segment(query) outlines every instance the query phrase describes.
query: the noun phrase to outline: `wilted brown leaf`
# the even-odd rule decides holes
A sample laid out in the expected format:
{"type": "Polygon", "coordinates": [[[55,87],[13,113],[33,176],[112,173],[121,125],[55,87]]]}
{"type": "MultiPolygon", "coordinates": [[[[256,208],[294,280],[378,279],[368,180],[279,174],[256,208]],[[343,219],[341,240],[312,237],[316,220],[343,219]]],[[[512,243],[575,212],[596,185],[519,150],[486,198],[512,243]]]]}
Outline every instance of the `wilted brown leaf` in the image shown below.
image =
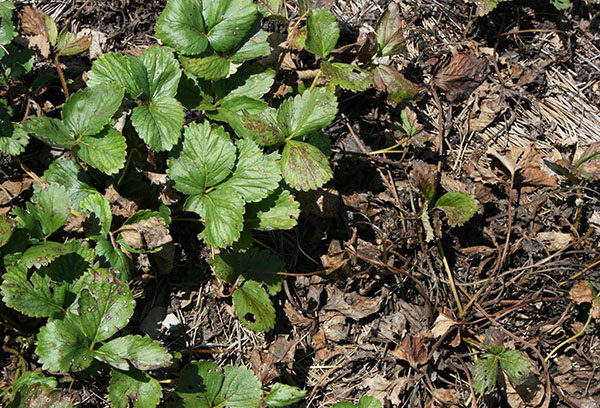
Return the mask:
{"type": "Polygon", "coordinates": [[[116,190],[113,185],[109,185],[106,190],[104,196],[108,201],[111,205],[111,211],[113,215],[118,216],[122,216],[128,218],[135,214],[140,205],[133,201],[121,196],[116,190]]]}
{"type": "Polygon", "coordinates": [[[569,297],[570,295],[571,300],[578,304],[592,301],[594,297],[592,288],[588,281],[579,282],[574,285],[569,292],[569,297]]]}
{"type": "Polygon", "coordinates": [[[151,217],[133,224],[125,225],[118,230],[121,234],[126,244],[136,249],[154,249],[173,241],[165,224],[164,220],[158,217],[151,217]]]}
{"type": "Polygon", "coordinates": [[[436,174],[435,166],[431,166],[420,160],[411,160],[412,170],[409,174],[409,178],[413,186],[420,190],[427,202],[431,202],[435,196],[436,174]]]}
{"type": "Polygon", "coordinates": [[[434,81],[435,85],[445,91],[448,101],[453,102],[463,99],[472,93],[485,79],[489,71],[489,63],[486,57],[479,57],[474,54],[461,54],[459,53],[441,62],[438,66],[434,81]]]}
{"type": "Polygon", "coordinates": [[[49,39],[48,30],[45,22],[44,13],[40,10],[36,8],[28,6],[25,6],[19,15],[20,23],[21,30],[22,34],[29,35],[41,35],[45,37],[48,42],[49,39]]]}
{"type": "Polygon", "coordinates": [[[390,354],[409,363],[413,369],[418,370],[420,366],[426,363],[428,355],[427,348],[427,344],[429,340],[429,334],[424,332],[420,332],[415,335],[407,334],[395,350],[390,351],[390,354]]]}
{"type": "Polygon", "coordinates": [[[294,327],[301,329],[305,329],[313,324],[313,320],[309,318],[305,317],[296,310],[289,301],[286,301],[284,307],[284,311],[286,315],[294,327]]]}
{"type": "Polygon", "coordinates": [[[29,178],[13,178],[8,180],[3,181],[0,185],[0,205],[4,205],[10,203],[13,199],[17,197],[21,194],[29,189],[33,183],[33,179],[29,178]]]}
{"type": "Polygon", "coordinates": [[[345,316],[357,321],[363,318],[378,312],[384,299],[387,295],[387,292],[384,288],[379,296],[362,296],[354,292],[346,293],[335,287],[327,287],[329,301],[322,309],[340,312],[345,316]]]}
{"type": "Polygon", "coordinates": [[[266,351],[255,349],[250,352],[250,361],[253,371],[264,386],[280,375],[280,370],[274,365],[277,361],[276,357],[269,351],[266,351]]]}
{"type": "Polygon", "coordinates": [[[396,69],[388,65],[380,64],[375,68],[373,80],[376,88],[377,89],[388,93],[388,101],[393,105],[407,101],[413,98],[418,94],[419,90],[417,86],[406,78],[396,69]]]}

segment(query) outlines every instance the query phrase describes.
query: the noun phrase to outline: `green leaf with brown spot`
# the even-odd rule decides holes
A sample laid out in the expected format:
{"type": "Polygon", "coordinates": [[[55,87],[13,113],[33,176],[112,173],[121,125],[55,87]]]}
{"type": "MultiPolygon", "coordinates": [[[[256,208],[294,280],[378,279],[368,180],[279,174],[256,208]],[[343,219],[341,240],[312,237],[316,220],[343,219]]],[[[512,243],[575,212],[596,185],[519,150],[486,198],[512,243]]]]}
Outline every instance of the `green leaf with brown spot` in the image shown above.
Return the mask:
{"type": "Polygon", "coordinates": [[[317,147],[307,143],[292,140],[285,144],[281,158],[281,170],[285,181],[293,188],[305,191],[320,188],[333,177],[333,173],[326,157],[317,147]]]}

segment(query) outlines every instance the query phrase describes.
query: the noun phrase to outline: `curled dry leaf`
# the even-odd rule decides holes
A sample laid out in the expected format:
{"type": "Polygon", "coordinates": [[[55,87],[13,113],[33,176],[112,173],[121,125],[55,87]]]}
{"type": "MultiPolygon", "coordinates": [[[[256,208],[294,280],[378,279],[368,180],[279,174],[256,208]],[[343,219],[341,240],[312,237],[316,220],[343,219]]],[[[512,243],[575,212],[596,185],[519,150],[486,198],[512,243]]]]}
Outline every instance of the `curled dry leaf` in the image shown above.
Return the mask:
{"type": "Polygon", "coordinates": [[[427,348],[427,344],[429,341],[429,334],[425,332],[420,332],[415,335],[407,334],[395,350],[390,351],[390,354],[409,363],[414,370],[419,370],[419,367],[427,362],[428,353],[427,348]]]}
{"type": "Polygon", "coordinates": [[[579,282],[574,285],[569,292],[569,295],[572,301],[578,304],[589,302],[593,302],[592,301],[594,297],[593,290],[589,282],[585,281],[586,282],[579,282]]]}
{"type": "Polygon", "coordinates": [[[357,321],[378,312],[384,299],[387,295],[387,290],[383,289],[380,295],[376,297],[369,297],[358,295],[356,292],[346,293],[335,287],[328,287],[328,293],[329,301],[323,308],[323,310],[337,311],[341,313],[345,316],[353,319],[357,321]]]}
{"type": "Polygon", "coordinates": [[[136,249],[154,249],[164,245],[172,241],[169,231],[164,221],[158,217],[151,217],[136,223],[123,226],[120,230],[120,232],[126,244],[136,249]]]}
{"type": "Polygon", "coordinates": [[[256,375],[261,383],[261,384],[265,385],[280,375],[280,370],[276,367],[277,359],[270,351],[255,349],[250,352],[250,362],[253,371],[256,375]]]}
{"type": "Polygon", "coordinates": [[[137,203],[133,201],[121,196],[116,190],[112,184],[106,190],[104,196],[108,201],[111,205],[111,211],[114,216],[122,216],[128,218],[135,214],[139,207],[137,203]]]}
{"type": "Polygon", "coordinates": [[[446,96],[449,102],[457,102],[471,94],[484,80],[489,71],[489,63],[487,58],[483,57],[479,57],[472,53],[470,54],[457,54],[445,60],[442,60],[438,66],[434,81],[435,85],[446,92],[446,96]]]}
{"type": "Polygon", "coordinates": [[[48,58],[50,54],[50,39],[45,15],[41,10],[28,6],[27,5],[19,15],[21,31],[27,38],[30,48],[38,48],[41,54],[46,58],[48,58]]]}

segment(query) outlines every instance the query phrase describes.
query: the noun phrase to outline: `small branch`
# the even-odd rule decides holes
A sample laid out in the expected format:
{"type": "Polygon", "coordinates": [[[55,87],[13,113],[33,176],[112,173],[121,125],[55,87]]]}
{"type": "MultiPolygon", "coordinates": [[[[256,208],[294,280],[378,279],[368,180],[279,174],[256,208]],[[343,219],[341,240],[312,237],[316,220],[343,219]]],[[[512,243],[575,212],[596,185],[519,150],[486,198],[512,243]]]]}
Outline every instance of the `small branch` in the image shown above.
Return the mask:
{"type": "Polygon", "coordinates": [[[69,97],[69,92],[67,86],[58,57],[59,56],[55,56],[54,61],[55,66],[57,70],[62,87],[66,98],[67,100],[69,97]]]}
{"type": "Polygon", "coordinates": [[[440,240],[436,238],[436,243],[440,252],[442,259],[442,261],[448,277],[452,292],[456,302],[459,314],[462,318],[463,310],[452,273],[444,253],[443,247],[440,240]]]}

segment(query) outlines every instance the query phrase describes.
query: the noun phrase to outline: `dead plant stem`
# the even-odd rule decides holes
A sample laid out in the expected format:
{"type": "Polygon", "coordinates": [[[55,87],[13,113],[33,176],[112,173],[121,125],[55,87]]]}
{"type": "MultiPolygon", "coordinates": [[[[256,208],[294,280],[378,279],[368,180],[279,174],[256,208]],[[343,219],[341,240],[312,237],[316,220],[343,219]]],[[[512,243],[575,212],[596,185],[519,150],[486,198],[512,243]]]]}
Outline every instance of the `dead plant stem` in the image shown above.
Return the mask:
{"type": "Polygon", "coordinates": [[[447,261],[443,247],[440,239],[436,239],[436,243],[440,252],[441,257],[444,268],[447,274],[448,279],[450,284],[451,290],[455,299],[459,313],[459,316],[463,317],[463,310],[462,306],[456,287],[452,272],[447,261]]]}

